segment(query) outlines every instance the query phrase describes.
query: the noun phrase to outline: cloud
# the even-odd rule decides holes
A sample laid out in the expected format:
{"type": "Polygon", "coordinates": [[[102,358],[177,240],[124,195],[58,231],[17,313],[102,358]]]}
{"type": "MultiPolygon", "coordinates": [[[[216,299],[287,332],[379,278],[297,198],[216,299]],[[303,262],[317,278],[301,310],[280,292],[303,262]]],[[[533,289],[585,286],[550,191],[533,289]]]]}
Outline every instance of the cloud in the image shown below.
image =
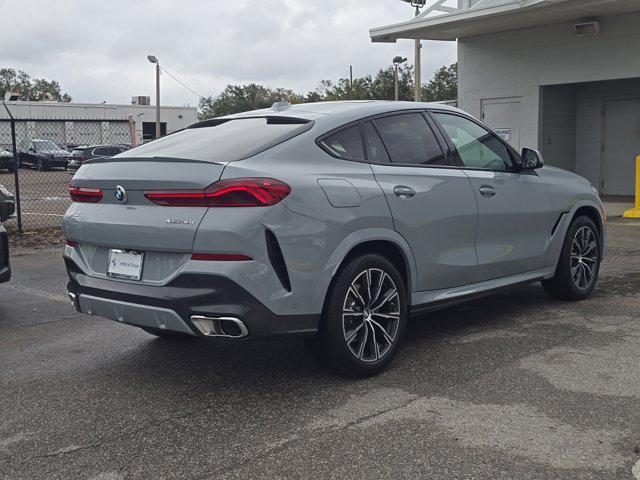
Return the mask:
{"type": "MultiPolygon", "coordinates": [[[[384,68],[396,54],[413,58],[413,43],[408,40],[392,44],[372,44],[368,35],[369,28],[404,21],[412,16],[411,8],[399,1],[385,0],[366,2],[335,0],[264,0],[257,2],[239,2],[235,0],[108,0],[55,0],[0,0],[3,24],[0,34],[0,65],[24,70],[34,76],[58,80],[75,101],[127,103],[133,95],[154,95],[154,67],[145,59],[148,54],[156,55],[164,67],[196,91],[204,95],[217,94],[229,83],[257,82],[274,87],[290,88],[303,93],[315,89],[321,79],[335,79],[348,76],[349,65],[353,65],[355,75],[375,74],[379,68],[384,68]]],[[[435,69],[456,60],[456,48],[453,42],[425,42],[423,49],[423,80],[429,78],[435,69]]],[[[164,74],[162,81],[162,100],[164,104],[196,104],[198,98],[164,74]]]]}

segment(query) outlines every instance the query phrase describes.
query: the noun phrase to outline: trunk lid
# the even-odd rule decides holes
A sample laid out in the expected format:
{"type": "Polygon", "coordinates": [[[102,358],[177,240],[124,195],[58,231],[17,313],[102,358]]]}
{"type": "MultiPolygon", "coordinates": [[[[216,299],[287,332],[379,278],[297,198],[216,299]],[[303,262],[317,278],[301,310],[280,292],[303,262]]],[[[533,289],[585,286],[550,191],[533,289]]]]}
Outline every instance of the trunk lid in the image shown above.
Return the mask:
{"type": "MultiPolygon", "coordinates": [[[[188,190],[202,190],[221,177],[224,165],[216,163],[179,160],[141,159],[130,159],[122,158],[117,160],[99,161],[92,160],[84,164],[72,179],[71,184],[76,187],[100,189],[104,197],[97,203],[73,203],[67,212],[63,221],[63,228],[68,238],[79,243],[107,248],[127,249],[145,252],[170,252],[178,254],[191,253],[197,229],[208,208],[195,206],[177,207],[166,207],[155,204],[145,197],[145,191],[188,190]],[[124,189],[124,197],[120,202],[116,198],[116,187],[124,189]]],[[[105,251],[92,252],[93,256],[105,257],[105,251]]]]}

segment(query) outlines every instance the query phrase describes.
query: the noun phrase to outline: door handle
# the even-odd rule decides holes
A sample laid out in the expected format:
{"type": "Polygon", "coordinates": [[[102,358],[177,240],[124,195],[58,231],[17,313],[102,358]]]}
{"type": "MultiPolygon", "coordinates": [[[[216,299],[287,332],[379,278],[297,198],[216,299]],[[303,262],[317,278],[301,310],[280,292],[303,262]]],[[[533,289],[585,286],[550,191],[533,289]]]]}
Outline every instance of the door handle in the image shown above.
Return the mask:
{"type": "Polygon", "coordinates": [[[409,187],[405,186],[395,186],[394,189],[394,194],[398,197],[402,199],[408,199],[413,198],[416,194],[415,190],[409,187]]]}
{"type": "Polygon", "coordinates": [[[487,185],[482,185],[479,190],[482,196],[487,197],[492,197],[496,196],[497,193],[494,187],[487,185]]]}

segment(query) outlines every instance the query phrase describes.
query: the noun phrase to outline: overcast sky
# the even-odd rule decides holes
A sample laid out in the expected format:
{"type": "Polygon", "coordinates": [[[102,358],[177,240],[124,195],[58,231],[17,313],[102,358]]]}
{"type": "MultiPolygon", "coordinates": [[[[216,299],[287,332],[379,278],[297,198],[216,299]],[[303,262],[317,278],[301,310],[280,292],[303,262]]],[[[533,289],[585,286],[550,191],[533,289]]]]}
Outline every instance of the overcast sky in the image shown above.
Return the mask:
{"type": "MultiPolygon", "coordinates": [[[[413,42],[407,39],[394,44],[374,44],[369,41],[368,28],[409,20],[413,15],[412,7],[399,0],[266,0],[258,1],[210,0],[0,0],[0,66],[21,69],[34,76],[58,80],[76,102],[129,103],[132,95],[154,95],[154,69],[146,59],[147,54],[155,54],[167,70],[201,95],[216,95],[229,83],[237,84],[255,82],[274,87],[290,88],[302,94],[315,89],[320,79],[335,79],[348,76],[348,66],[352,64],[356,76],[377,72],[379,68],[387,66],[395,55],[408,56],[412,62],[413,42]]],[[[425,42],[423,49],[423,82],[432,76],[433,70],[456,61],[455,42],[425,42]]],[[[198,98],[164,74],[162,80],[162,100],[165,105],[196,105],[198,98]]]]}

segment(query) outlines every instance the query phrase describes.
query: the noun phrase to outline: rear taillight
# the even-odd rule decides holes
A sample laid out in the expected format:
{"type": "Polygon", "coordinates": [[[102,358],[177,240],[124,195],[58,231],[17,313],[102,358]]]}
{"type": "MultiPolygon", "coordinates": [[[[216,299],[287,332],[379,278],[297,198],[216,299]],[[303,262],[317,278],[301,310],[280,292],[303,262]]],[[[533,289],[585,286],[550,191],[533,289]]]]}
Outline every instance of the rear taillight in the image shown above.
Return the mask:
{"type": "Polygon", "coordinates": [[[67,188],[72,201],[76,202],[85,203],[97,203],[103,198],[103,194],[101,190],[92,188],[76,187],[70,184],[67,188]]]}
{"type": "Polygon", "coordinates": [[[217,181],[202,191],[148,191],[144,194],[150,201],[163,206],[190,206],[213,207],[261,207],[275,205],[284,199],[291,191],[290,186],[278,180],[269,178],[240,178],[217,181]]]}

